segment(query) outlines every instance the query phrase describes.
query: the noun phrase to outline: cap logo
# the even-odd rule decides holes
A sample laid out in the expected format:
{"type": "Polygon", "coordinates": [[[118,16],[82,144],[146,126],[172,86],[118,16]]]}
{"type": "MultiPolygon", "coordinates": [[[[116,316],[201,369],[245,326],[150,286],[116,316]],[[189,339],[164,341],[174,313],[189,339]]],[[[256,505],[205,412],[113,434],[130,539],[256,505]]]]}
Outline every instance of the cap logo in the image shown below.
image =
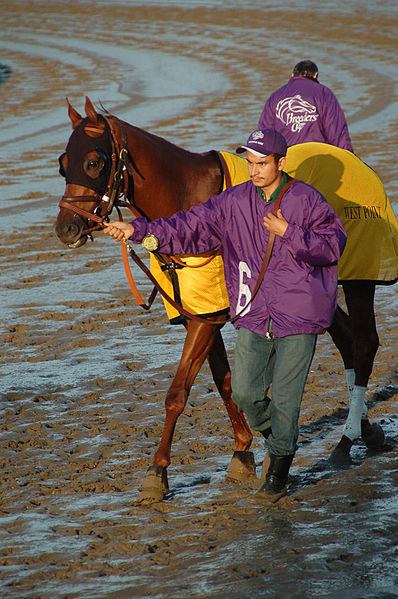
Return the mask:
{"type": "Polygon", "coordinates": [[[256,130],[258,131],[253,132],[252,136],[251,136],[253,141],[256,140],[265,138],[263,132],[260,130],[256,130]]]}
{"type": "Polygon", "coordinates": [[[251,133],[246,144],[239,147],[235,151],[240,154],[246,151],[252,151],[259,156],[267,156],[273,153],[282,155],[286,155],[287,145],[286,147],[286,142],[283,136],[275,130],[271,129],[257,129],[251,133]]]}

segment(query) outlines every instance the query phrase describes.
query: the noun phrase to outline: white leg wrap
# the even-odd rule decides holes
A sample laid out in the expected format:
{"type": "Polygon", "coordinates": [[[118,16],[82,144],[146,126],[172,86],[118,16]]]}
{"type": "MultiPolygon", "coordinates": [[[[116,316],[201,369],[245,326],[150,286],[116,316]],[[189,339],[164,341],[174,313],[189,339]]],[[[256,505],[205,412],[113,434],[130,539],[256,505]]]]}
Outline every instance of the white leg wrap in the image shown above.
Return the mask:
{"type": "Polygon", "coordinates": [[[361,419],[365,408],[365,412],[366,414],[366,409],[364,397],[365,397],[366,387],[362,387],[354,385],[350,398],[350,403],[348,416],[342,433],[352,441],[354,441],[361,436],[361,419]]]}
{"type": "MultiPolygon", "coordinates": [[[[351,403],[351,397],[353,390],[355,386],[355,373],[354,369],[346,369],[345,371],[347,387],[348,389],[350,401],[351,403]]],[[[363,404],[363,408],[361,416],[362,420],[367,418],[367,409],[366,402],[364,399],[363,404]]],[[[358,387],[359,389],[363,389],[363,387],[358,387]]]]}
{"type": "Polygon", "coordinates": [[[363,404],[361,418],[362,419],[364,420],[367,419],[367,411],[368,413],[366,402],[364,398],[363,404]]]}
{"type": "Polygon", "coordinates": [[[355,373],[354,369],[345,369],[346,381],[349,394],[350,398],[355,384],[355,373]]]}

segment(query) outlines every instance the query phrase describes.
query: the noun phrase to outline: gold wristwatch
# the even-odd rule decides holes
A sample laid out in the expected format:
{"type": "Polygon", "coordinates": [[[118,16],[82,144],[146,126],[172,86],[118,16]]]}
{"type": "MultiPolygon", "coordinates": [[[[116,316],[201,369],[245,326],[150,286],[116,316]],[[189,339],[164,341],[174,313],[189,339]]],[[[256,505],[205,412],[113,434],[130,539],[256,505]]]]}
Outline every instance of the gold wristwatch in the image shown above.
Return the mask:
{"type": "Polygon", "coordinates": [[[142,245],[146,250],[151,252],[156,251],[159,247],[159,242],[158,238],[154,235],[150,233],[145,235],[142,241],[142,245]]]}

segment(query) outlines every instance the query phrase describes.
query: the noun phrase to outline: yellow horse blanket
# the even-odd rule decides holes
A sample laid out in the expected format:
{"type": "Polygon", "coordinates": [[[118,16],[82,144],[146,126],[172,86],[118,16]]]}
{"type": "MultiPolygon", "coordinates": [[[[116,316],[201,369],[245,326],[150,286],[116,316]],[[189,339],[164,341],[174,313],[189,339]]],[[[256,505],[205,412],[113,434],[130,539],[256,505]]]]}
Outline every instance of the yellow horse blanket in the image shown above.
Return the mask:
{"type": "Polygon", "coordinates": [[[381,284],[394,283],[398,277],[398,223],[381,181],[374,171],[351,152],[323,143],[310,142],[293,146],[288,149],[285,170],[288,174],[309,184],[319,190],[340,217],[347,233],[347,244],[338,265],[339,281],[360,280],[371,280],[381,284]]]}
{"type": "MultiPolygon", "coordinates": [[[[381,284],[394,283],[398,278],[398,223],[382,183],[376,173],[351,152],[327,144],[312,142],[293,146],[288,149],[285,170],[291,176],[304,181],[319,190],[339,215],[347,232],[348,237],[346,246],[338,267],[339,281],[358,280],[371,280],[381,284]]],[[[190,268],[204,263],[210,254],[203,256],[178,256],[188,267],[177,270],[182,304],[185,309],[199,315],[210,314],[225,310],[230,306],[225,285],[222,257],[217,253],[211,262],[199,268],[190,268]]],[[[221,152],[228,169],[232,185],[239,184],[249,179],[246,159],[228,152],[221,152]]],[[[151,272],[169,296],[174,297],[173,288],[169,275],[162,272],[158,259],[152,253],[150,257],[151,272]]],[[[178,322],[179,313],[165,300],[168,317],[171,321],[178,322]]]]}

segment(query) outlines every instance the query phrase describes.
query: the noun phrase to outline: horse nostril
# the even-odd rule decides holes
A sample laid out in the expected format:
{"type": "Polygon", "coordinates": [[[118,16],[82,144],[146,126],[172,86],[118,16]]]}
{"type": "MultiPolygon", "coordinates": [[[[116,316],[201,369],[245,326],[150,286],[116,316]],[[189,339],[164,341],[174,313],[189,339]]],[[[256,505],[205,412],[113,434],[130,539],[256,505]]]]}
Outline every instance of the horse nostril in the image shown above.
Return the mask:
{"type": "Polygon", "coordinates": [[[80,233],[80,228],[77,224],[73,223],[65,223],[64,230],[65,234],[66,234],[69,236],[74,236],[80,233]]]}
{"type": "Polygon", "coordinates": [[[67,243],[72,243],[79,239],[81,235],[82,226],[74,222],[64,222],[66,221],[56,224],[55,230],[57,235],[62,242],[67,243]]]}

